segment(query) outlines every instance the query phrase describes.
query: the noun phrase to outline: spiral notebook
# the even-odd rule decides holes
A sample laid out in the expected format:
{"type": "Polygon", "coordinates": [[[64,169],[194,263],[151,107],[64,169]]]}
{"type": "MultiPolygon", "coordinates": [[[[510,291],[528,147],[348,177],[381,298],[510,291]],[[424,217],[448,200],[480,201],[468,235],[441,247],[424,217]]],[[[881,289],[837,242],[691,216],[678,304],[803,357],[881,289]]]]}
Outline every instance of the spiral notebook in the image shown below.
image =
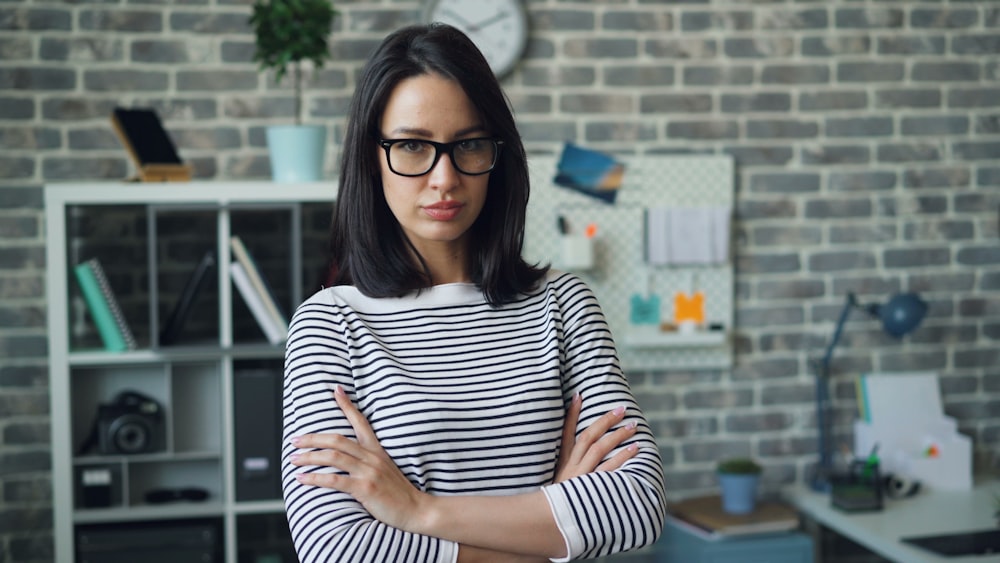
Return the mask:
{"type": "Polygon", "coordinates": [[[95,324],[106,349],[115,352],[137,349],[137,342],[122,311],[99,260],[94,258],[75,266],[74,271],[89,312],[95,324]]]}

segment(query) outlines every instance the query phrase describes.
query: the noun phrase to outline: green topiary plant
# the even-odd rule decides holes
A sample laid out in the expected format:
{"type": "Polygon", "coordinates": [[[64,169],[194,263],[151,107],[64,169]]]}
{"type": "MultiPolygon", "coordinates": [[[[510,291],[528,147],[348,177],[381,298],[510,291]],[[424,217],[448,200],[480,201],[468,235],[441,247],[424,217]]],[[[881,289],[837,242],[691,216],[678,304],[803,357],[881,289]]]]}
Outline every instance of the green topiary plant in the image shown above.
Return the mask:
{"type": "Polygon", "coordinates": [[[253,60],[259,63],[261,70],[274,70],[276,81],[280,82],[292,64],[295,99],[296,124],[300,125],[302,121],[302,61],[311,60],[315,69],[320,69],[330,57],[328,42],[333,19],[337,13],[330,0],[256,0],[252,6],[253,12],[249,20],[256,37],[256,48],[253,60]]]}
{"type": "Polygon", "coordinates": [[[723,474],[734,474],[754,475],[762,473],[762,467],[754,461],[748,458],[731,458],[719,462],[717,466],[717,472],[723,474]]]}

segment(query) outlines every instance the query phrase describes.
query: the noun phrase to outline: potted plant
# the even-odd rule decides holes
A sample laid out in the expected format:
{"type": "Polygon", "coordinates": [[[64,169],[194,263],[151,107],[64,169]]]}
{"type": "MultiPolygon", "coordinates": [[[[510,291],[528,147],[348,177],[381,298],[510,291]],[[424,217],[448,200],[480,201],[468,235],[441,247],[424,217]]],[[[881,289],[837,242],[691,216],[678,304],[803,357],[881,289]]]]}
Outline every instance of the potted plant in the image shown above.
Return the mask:
{"type": "Polygon", "coordinates": [[[273,70],[276,81],[280,82],[288,74],[290,66],[295,102],[295,125],[267,127],[267,136],[273,179],[281,182],[315,181],[322,178],[326,136],[326,127],[319,125],[303,125],[303,61],[311,61],[314,70],[320,69],[330,57],[328,42],[333,19],[337,13],[330,0],[255,0],[249,22],[256,37],[254,61],[259,63],[261,71],[273,70]]]}
{"type": "Polygon", "coordinates": [[[755,508],[758,485],[762,467],[750,458],[730,458],[719,462],[717,466],[717,473],[721,489],[722,505],[724,512],[732,514],[746,514],[752,512],[755,508]]]}

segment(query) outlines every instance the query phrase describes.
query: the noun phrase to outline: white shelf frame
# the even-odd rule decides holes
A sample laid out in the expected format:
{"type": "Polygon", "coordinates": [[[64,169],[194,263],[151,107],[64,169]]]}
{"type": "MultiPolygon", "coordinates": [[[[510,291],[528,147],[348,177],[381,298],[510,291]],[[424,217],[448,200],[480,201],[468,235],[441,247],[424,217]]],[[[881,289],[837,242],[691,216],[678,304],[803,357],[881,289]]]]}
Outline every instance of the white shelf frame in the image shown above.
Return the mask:
{"type": "MultiPolygon", "coordinates": [[[[218,361],[222,367],[223,421],[232,420],[231,392],[232,360],[243,357],[274,357],[274,347],[258,345],[232,345],[231,292],[227,277],[219,275],[221,345],[217,347],[179,347],[175,349],[146,349],[120,353],[69,350],[69,272],[67,266],[66,209],[76,206],[128,205],[151,205],[170,206],[183,204],[219,207],[219,262],[228,261],[229,209],[272,205],[282,207],[292,204],[333,202],[336,196],[336,180],[312,183],[280,184],[267,181],[203,181],[184,183],[115,183],[105,182],[49,184],[44,187],[47,268],[46,285],[49,356],[52,458],[54,557],[57,562],[72,562],[75,558],[75,525],[113,521],[210,516],[224,518],[226,563],[235,563],[237,555],[235,520],[237,514],[280,512],[284,507],[280,501],[234,503],[232,423],[223,423],[224,439],[222,448],[224,500],[203,505],[147,508],[141,507],[81,511],[74,509],[74,461],[71,426],[70,370],[75,367],[167,363],[196,360],[218,361]]],[[[294,270],[299,271],[301,223],[293,222],[292,229],[294,270]]]]}

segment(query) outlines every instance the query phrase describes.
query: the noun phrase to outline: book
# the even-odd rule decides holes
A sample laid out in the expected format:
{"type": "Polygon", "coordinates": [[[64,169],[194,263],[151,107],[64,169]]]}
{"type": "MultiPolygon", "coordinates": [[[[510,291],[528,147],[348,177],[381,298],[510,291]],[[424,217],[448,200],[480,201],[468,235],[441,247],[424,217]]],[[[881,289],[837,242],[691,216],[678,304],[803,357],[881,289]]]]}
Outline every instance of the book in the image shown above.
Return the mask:
{"type": "Polygon", "coordinates": [[[281,326],[276,324],[267,311],[263,301],[254,287],[246,271],[240,262],[231,262],[230,267],[231,277],[239,292],[270,343],[279,344],[287,338],[287,327],[283,331],[281,326]]]}
{"type": "Polygon", "coordinates": [[[159,335],[159,345],[169,345],[175,343],[180,335],[194,303],[195,299],[209,272],[216,263],[214,250],[209,250],[204,254],[186,283],[177,301],[159,335]]]}
{"type": "Polygon", "coordinates": [[[242,266],[260,300],[263,304],[268,316],[280,329],[283,334],[283,340],[287,335],[288,322],[278,307],[272,291],[262,276],[258,267],[239,236],[233,235],[230,239],[230,244],[235,258],[242,266]]]}
{"type": "Polygon", "coordinates": [[[173,142],[168,135],[155,111],[147,108],[138,108],[130,109],[115,107],[111,116],[112,126],[119,139],[125,147],[138,171],[138,181],[186,181],[191,179],[191,168],[183,163],[177,152],[173,142]]]}
{"type": "Polygon", "coordinates": [[[703,531],[706,537],[721,537],[741,535],[769,533],[793,530],[799,527],[799,517],[795,509],[788,505],[777,501],[758,501],[752,513],[742,515],[725,513],[722,508],[721,498],[716,495],[688,499],[680,502],[670,504],[668,508],[673,519],[685,523],[687,528],[693,526],[703,531]]]}
{"type": "Polygon", "coordinates": [[[88,309],[106,349],[110,351],[117,352],[137,349],[137,343],[120,307],[99,259],[93,258],[74,267],[74,272],[88,309]]]}

